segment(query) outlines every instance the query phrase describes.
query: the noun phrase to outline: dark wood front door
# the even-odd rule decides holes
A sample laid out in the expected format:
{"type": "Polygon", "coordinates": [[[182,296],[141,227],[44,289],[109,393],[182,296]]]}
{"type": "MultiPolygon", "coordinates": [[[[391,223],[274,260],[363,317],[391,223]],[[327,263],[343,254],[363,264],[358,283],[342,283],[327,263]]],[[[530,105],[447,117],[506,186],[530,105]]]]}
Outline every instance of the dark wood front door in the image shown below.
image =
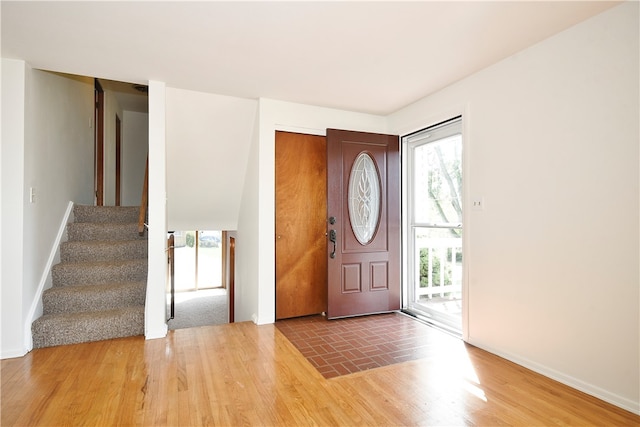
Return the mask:
{"type": "Polygon", "coordinates": [[[285,132],[276,132],[275,157],[275,189],[276,309],[276,319],[282,319],[326,312],[327,296],[327,278],[325,222],[326,216],[326,137],[285,132]]]}
{"type": "Polygon", "coordinates": [[[327,317],[336,318],[392,311],[400,308],[400,189],[399,140],[397,136],[327,129],[327,222],[328,302],[327,317]]]}

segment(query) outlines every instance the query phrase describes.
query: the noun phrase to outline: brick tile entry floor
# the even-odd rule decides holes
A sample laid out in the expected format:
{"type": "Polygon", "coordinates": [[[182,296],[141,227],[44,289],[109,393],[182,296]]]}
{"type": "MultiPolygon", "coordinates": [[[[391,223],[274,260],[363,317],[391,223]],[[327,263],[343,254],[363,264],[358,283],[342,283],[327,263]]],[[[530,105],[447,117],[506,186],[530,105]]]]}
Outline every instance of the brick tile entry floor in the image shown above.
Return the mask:
{"type": "Polygon", "coordinates": [[[359,317],[331,320],[319,315],[277,321],[276,326],[313,366],[326,378],[330,378],[397,363],[423,358],[435,353],[432,346],[445,344],[456,345],[460,340],[401,313],[389,313],[359,317]]]}

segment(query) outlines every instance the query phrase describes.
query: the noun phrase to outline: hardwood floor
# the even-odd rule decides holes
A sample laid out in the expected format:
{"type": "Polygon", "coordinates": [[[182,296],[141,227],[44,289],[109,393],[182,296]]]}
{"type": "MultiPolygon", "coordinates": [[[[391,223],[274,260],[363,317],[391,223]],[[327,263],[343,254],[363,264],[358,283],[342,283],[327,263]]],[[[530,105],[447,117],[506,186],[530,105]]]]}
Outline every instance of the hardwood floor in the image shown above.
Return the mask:
{"type": "Polygon", "coordinates": [[[57,425],[221,425],[226,426],[249,425],[483,425],[640,425],[640,417],[598,400],[461,342],[454,346],[433,347],[433,353],[424,358],[326,380],[273,325],[259,326],[247,322],[170,331],[166,338],[146,341],[141,337],[136,337],[36,350],[21,358],[3,360],[1,364],[1,426],[57,425]]]}

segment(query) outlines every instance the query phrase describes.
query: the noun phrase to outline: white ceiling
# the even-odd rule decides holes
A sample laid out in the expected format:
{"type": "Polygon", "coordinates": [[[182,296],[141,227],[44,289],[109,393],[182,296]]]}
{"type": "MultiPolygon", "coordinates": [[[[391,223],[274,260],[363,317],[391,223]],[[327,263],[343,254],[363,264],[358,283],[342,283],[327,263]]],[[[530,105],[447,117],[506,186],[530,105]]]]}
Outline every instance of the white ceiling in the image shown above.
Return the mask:
{"type": "Polygon", "coordinates": [[[82,2],[12,2],[2,0],[1,5],[2,57],[23,59],[36,68],[121,81],[146,84],[150,80],[164,81],[171,87],[249,98],[263,97],[307,104],[386,115],[529,46],[605,10],[619,2],[570,1],[496,2],[473,1],[385,2],[204,2],[82,2]]]}

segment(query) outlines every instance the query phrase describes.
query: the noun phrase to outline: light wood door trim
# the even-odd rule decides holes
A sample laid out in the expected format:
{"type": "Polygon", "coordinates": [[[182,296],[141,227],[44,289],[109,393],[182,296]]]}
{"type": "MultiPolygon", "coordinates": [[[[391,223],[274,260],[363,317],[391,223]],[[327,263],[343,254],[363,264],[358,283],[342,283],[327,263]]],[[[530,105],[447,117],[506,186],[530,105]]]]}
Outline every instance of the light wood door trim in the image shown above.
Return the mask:
{"type": "Polygon", "coordinates": [[[326,242],[326,139],[321,136],[308,135],[284,132],[276,132],[275,165],[276,255],[276,319],[288,318],[320,313],[326,311],[326,283],[327,277],[326,242]]]}

